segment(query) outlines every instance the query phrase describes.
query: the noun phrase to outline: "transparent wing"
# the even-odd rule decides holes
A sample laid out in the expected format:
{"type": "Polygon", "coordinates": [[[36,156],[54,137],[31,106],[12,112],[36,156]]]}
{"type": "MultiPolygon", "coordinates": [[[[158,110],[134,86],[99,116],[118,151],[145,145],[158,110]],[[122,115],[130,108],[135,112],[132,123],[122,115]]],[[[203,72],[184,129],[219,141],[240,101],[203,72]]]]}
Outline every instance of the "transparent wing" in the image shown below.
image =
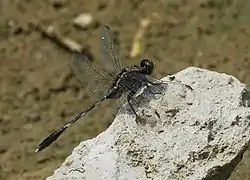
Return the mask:
{"type": "Polygon", "coordinates": [[[70,63],[72,69],[76,76],[82,84],[84,88],[84,92],[85,90],[91,98],[91,99],[95,100],[104,96],[111,85],[112,83],[112,77],[94,65],[85,55],[77,53],[72,54],[72,59],[70,63]]]}
{"type": "Polygon", "coordinates": [[[145,98],[141,96],[139,97],[140,96],[135,97],[134,95],[130,101],[130,103],[135,111],[137,115],[135,115],[128,102],[126,96],[129,94],[126,94],[126,95],[121,98],[120,97],[120,102],[119,102],[121,106],[120,107],[119,113],[124,114],[128,113],[129,114],[134,116],[136,124],[141,128],[147,131],[155,132],[159,132],[162,130],[163,124],[159,115],[157,109],[150,105],[148,99],[145,98]]]}
{"type": "Polygon", "coordinates": [[[154,132],[158,132],[162,131],[163,127],[163,125],[161,117],[157,109],[149,104],[150,103],[145,103],[139,106],[138,105],[137,112],[138,116],[136,120],[138,126],[145,130],[154,132]]]}
{"type": "MultiPolygon", "coordinates": [[[[136,112],[138,116],[136,120],[137,124],[144,129],[148,131],[160,132],[163,128],[161,127],[177,114],[180,109],[188,106],[192,104],[195,98],[195,93],[191,87],[176,80],[164,80],[164,81],[156,79],[149,77],[148,80],[149,83],[143,87],[141,87],[133,97],[131,103],[136,112]]],[[[122,111],[123,113],[125,107],[127,112],[134,114],[127,102],[122,111]]]]}
{"type": "Polygon", "coordinates": [[[147,77],[149,84],[149,85],[145,90],[141,96],[148,97],[155,99],[160,99],[161,101],[161,105],[166,106],[172,107],[181,106],[185,104],[189,105],[192,104],[195,98],[195,94],[193,88],[188,85],[184,84],[181,82],[171,77],[169,80],[161,80],[155,79],[151,77],[147,77]]]}
{"type": "Polygon", "coordinates": [[[106,71],[110,73],[110,74],[114,76],[121,71],[122,67],[122,64],[118,53],[116,49],[114,44],[114,40],[110,29],[108,26],[104,26],[101,28],[100,51],[100,62],[106,71]]]}

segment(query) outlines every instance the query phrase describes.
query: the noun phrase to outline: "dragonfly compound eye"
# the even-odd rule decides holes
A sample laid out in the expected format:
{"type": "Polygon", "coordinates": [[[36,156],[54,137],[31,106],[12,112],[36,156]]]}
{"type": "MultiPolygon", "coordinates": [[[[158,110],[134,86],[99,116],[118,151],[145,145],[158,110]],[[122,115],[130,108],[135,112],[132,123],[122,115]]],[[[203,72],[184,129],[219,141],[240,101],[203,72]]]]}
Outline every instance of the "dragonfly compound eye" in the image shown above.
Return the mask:
{"type": "Polygon", "coordinates": [[[141,63],[140,64],[141,69],[143,74],[147,75],[151,75],[153,71],[154,67],[154,66],[153,62],[147,59],[142,59],[141,63]]]}

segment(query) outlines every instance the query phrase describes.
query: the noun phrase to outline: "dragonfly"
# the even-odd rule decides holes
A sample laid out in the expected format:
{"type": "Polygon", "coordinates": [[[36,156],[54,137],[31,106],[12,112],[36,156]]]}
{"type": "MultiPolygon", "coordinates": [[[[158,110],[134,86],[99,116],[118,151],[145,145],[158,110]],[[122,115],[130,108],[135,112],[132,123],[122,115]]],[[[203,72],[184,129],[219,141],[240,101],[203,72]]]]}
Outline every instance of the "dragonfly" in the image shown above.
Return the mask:
{"type": "MultiPolygon", "coordinates": [[[[125,99],[131,112],[135,115],[135,120],[137,124],[147,124],[147,117],[144,117],[145,110],[138,112],[139,107],[143,99],[148,100],[161,96],[165,93],[162,89],[162,85],[166,85],[168,89],[172,87],[176,90],[176,86],[184,92],[193,90],[190,86],[177,81],[172,78],[168,81],[166,81],[155,79],[150,76],[153,72],[155,65],[151,60],[145,58],[141,60],[139,65],[128,66],[123,68],[122,62],[115,45],[114,39],[111,30],[109,26],[105,25],[101,27],[100,44],[100,66],[98,67],[83,54],[78,53],[74,53],[71,63],[71,66],[77,77],[88,89],[91,94],[97,92],[98,98],[96,97],[94,103],[88,108],[84,110],[61,127],[47,136],[36,148],[35,152],[41,151],[57,140],[63,132],[75,123],[81,118],[88,114],[92,110],[101,104],[104,100],[111,99],[120,99],[124,100],[125,99]],[[142,90],[146,88],[147,90],[147,95],[140,95],[142,90]]],[[[146,109],[152,109],[156,119],[160,119],[160,114],[153,108],[148,105],[147,104],[146,109]]],[[[174,96],[181,96],[176,93],[174,96]]]]}

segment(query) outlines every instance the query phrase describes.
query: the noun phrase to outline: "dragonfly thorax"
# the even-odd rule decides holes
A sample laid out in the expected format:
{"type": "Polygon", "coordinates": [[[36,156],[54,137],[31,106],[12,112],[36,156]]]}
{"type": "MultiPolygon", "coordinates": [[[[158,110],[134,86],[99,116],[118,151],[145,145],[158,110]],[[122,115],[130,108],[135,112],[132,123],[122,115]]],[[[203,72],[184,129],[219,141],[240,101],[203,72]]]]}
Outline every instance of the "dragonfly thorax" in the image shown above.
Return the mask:
{"type": "Polygon", "coordinates": [[[140,68],[137,66],[132,66],[134,67],[129,67],[125,68],[119,73],[115,79],[113,84],[108,93],[107,98],[111,99],[115,99],[121,97],[124,92],[131,92],[131,94],[135,94],[140,88],[148,84],[147,83],[146,75],[141,72],[141,68],[140,68]]]}

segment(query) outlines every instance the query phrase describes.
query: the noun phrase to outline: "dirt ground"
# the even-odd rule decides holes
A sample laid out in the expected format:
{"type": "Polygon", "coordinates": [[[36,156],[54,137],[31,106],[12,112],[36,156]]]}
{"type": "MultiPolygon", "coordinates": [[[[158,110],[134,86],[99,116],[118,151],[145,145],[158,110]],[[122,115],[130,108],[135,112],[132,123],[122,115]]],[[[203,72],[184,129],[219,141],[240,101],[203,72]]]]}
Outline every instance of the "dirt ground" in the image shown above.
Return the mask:
{"type": "MultiPolygon", "coordinates": [[[[7,180],[11,179],[16,180],[43,179],[52,173],[81,141],[94,137],[105,129],[112,122],[113,116],[109,107],[112,102],[107,102],[65,133],[59,140],[50,147],[38,154],[34,152],[37,145],[46,135],[56,129],[71,118],[78,112],[88,106],[91,101],[70,69],[69,64],[71,53],[37,31],[29,25],[30,20],[35,21],[44,27],[53,26],[63,36],[72,38],[83,45],[92,55],[95,61],[99,58],[99,35],[100,25],[107,24],[111,27],[115,34],[122,58],[129,64],[136,64],[143,57],[152,59],[157,65],[154,76],[160,77],[177,72],[190,66],[194,66],[227,73],[233,75],[250,86],[250,43],[249,39],[250,31],[250,1],[244,0],[233,1],[229,0],[194,0],[190,1],[184,0],[161,0],[157,1],[145,0],[120,1],[116,0],[76,0],[72,1],[66,0],[48,0],[44,1],[36,0],[0,0],[0,7],[0,106],[0,179],[7,180]],[[134,58],[129,57],[134,37],[138,31],[139,23],[145,18],[150,19],[150,23],[143,36],[141,54],[134,58]],[[72,21],[77,15],[84,12],[90,13],[96,21],[95,25],[89,27],[84,30],[74,27],[72,21]]],[[[247,151],[242,162],[231,176],[230,180],[239,180],[250,179],[250,151],[247,151]]]]}

